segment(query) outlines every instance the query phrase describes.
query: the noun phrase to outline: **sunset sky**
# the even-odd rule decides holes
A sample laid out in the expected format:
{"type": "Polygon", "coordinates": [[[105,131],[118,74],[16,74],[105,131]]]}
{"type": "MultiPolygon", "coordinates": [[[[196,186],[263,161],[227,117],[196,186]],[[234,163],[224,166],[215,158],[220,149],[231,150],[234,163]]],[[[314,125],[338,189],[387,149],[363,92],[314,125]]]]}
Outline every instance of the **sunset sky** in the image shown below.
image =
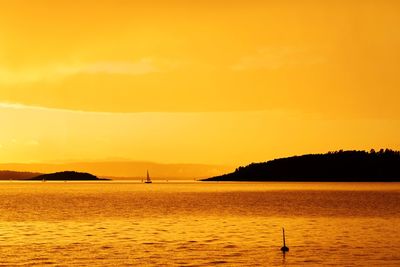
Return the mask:
{"type": "Polygon", "coordinates": [[[119,0],[74,1],[58,0],[0,0],[0,163],[15,163],[126,160],[165,163],[197,163],[236,166],[295,154],[318,153],[341,149],[400,148],[400,2],[395,0],[301,1],[210,0],[196,1],[170,0],[141,1],[119,0]]]}

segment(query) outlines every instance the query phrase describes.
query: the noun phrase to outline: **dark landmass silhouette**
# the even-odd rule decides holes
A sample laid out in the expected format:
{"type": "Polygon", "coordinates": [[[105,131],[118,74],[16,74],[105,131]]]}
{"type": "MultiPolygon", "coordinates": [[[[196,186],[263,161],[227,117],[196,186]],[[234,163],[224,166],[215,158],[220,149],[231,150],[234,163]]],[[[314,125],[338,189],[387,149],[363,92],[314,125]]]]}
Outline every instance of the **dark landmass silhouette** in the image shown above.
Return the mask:
{"type": "Polygon", "coordinates": [[[82,181],[103,180],[108,180],[110,179],[105,179],[96,177],[96,176],[89,173],[70,171],[66,171],[62,172],[59,172],[47,174],[43,174],[29,179],[27,180],[39,180],[56,181],[60,181],[58,180],[65,181],[82,181]]]}
{"type": "Polygon", "coordinates": [[[6,170],[1,170],[0,173],[0,180],[23,180],[30,179],[37,176],[42,175],[42,173],[34,172],[22,172],[6,170]]]}
{"type": "Polygon", "coordinates": [[[121,179],[128,180],[132,179],[136,180],[139,179],[141,180],[146,173],[146,170],[150,170],[154,180],[167,178],[170,179],[182,179],[186,180],[199,179],[215,176],[231,172],[235,169],[235,166],[226,165],[204,164],[181,164],[159,163],[144,161],[121,160],[75,162],[55,163],[0,163],[0,170],[10,170],[22,172],[35,172],[39,174],[61,172],[67,170],[73,170],[79,172],[87,172],[95,175],[98,177],[111,178],[112,180],[121,179]]]}
{"type": "Polygon", "coordinates": [[[312,154],[276,159],[267,162],[259,163],[253,163],[247,166],[238,168],[232,173],[201,180],[204,181],[300,181],[331,182],[400,182],[400,151],[396,151],[388,149],[384,150],[382,149],[376,153],[373,149],[369,152],[363,151],[341,151],[329,152],[325,154],[312,154]]]}

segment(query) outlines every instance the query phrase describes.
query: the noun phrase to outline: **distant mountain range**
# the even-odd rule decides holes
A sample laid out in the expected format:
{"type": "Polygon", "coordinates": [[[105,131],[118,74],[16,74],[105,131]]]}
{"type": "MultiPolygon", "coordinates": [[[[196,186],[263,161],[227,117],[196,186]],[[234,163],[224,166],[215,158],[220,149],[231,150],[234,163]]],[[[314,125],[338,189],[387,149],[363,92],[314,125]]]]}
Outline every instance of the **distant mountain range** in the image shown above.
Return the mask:
{"type": "Polygon", "coordinates": [[[43,173],[31,172],[23,172],[15,171],[4,170],[0,171],[0,180],[27,180],[40,175],[43,173]]]}
{"type": "Polygon", "coordinates": [[[87,173],[71,171],[66,171],[46,174],[27,172],[5,171],[0,171],[0,180],[36,180],[57,181],[61,180],[62,181],[77,181],[100,180],[108,180],[106,179],[102,179],[95,176],[91,174],[87,173]]]}
{"type": "MultiPolygon", "coordinates": [[[[103,178],[122,179],[141,179],[146,176],[146,172],[148,169],[153,180],[162,179],[195,179],[205,178],[218,175],[232,171],[235,167],[220,165],[196,164],[163,164],[151,162],[132,161],[126,160],[127,161],[121,160],[119,161],[104,161],[82,162],[58,163],[0,163],[0,170],[11,170],[21,172],[28,172],[24,175],[29,178],[29,172],[32,172],[36,174],[60,172],[67,170],[72,170],[80,172],[87,172],[103,178]]],[[[15,174],[17,178],[19,174],[15,174]]]]}
{"type": "Polygon", "coordinates": [[[377,152],[373,150],[369,152],[363,151],[343,151],[329,152],[325,154],[312,154],[282,158],[260,163],[253,163],[247,166],[237,168],[234,172],[223,175],[210,178],[202,181],[307,181],[330,182],[400,182],[400,151],[396,151],[388,149],[384,150],[382,149],[377,152]]]}

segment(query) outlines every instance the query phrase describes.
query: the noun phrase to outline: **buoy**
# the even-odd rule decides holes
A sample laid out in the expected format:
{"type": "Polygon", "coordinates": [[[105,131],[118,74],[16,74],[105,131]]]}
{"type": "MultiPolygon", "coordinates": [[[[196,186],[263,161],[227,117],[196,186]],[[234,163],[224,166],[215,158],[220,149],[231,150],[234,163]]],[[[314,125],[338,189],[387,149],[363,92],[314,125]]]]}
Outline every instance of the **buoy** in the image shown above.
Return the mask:
{"type": "Polygon", "coordinates": [[[286,246],[285,241],[285,232],[284,228],[282,228],[283,232],[283,247],[281,247],[281,251],[284,253],[289,251],[289,248],[286,246]]]}

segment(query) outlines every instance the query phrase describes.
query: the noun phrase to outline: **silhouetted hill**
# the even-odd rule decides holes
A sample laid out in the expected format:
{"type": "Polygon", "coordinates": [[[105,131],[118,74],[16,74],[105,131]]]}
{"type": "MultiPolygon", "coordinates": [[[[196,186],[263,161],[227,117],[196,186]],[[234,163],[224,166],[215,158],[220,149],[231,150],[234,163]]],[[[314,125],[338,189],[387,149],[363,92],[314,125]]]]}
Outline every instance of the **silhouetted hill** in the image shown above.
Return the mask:
{"type": "Polygon", "coordinates": [[[30,179],[39,175],[41,175],[41,173],[33,172],[20,172],[16,171],[2,170],[4,171],[0,171],[0,180],[23,180],[30,179]]]}
{"type": "Polygon", "coordinates": [[[210,178],[202,181],[323,181],[346,182],[400,182],[400,152],[387,149],[385,150],[381,149],[378,153],[373,150],[369,152],[363,151],[343,151],[331,152],[324,154],[313,154],[277,159],[261,163],[253,163],[245,167],[239,167],[232,173],[227,174],[210,178]]]}
{"type": "Polygon", "coordinates": [[[45,174],[34,177],[28,180],[52,180],[73,181],[77,181],[86,180],[84,181],[91,180],[109,180],[107,179],[101,179],[91,174],[87,173],[78,172],[72,171],[66,171],[62,172],[58,172],[49,174],[45,174]]]}
{"type": "Polygon", "coordinates": [[[123,160],[117,161],[112,161],[73,162],[61,163],[0,163],[0,169],[28,172],[49,173],[61,172],[67,170],[73,170],[79,172],[87,172],[95,175],[98,177],[109,177],[113,179],[141,179],[146,176],[146,171],[149,170],[153,180],[162,179],[191,179],[195,178],[197,179],[210,177],[230,172],[234,170],[234,166],[203,164],[164,164],[151,162],[123,160]]]}

